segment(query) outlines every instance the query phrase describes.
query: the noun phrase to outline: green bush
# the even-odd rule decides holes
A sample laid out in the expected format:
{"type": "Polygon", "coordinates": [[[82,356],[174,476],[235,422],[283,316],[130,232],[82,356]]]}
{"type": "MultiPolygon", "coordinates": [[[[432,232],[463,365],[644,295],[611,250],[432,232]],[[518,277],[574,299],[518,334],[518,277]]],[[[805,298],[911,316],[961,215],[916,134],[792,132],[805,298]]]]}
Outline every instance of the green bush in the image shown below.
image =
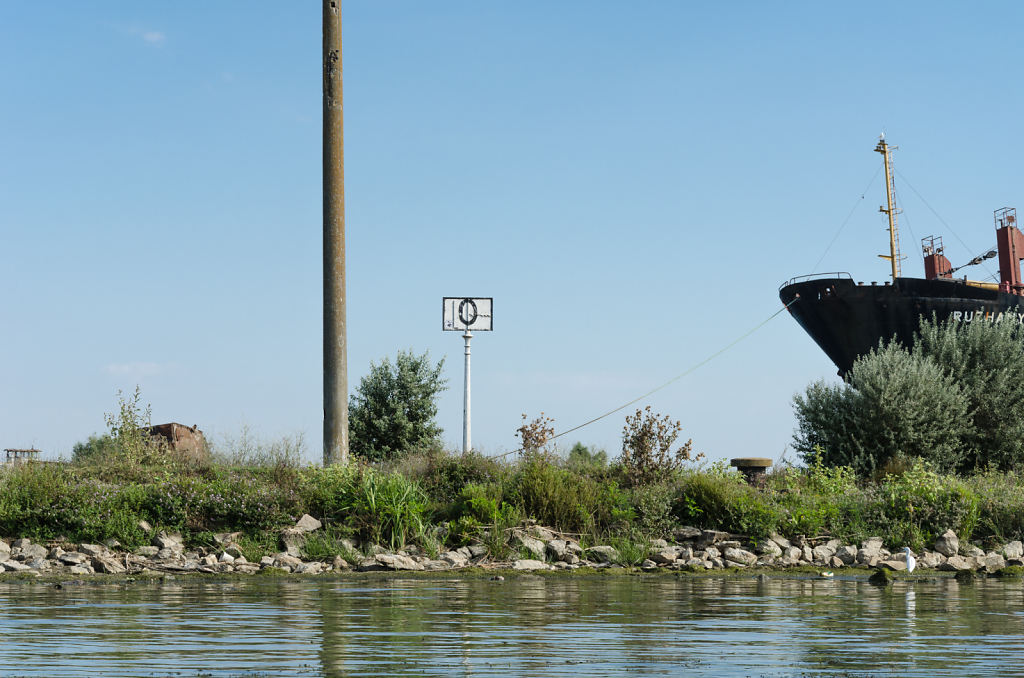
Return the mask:
{"type": "Polygon", "coordinates": [[[719,471],[689,473],[681,480],[679,493],[673,505],[673,514],[683,523],[709,529],[716,529],[749,536],[753,538],[762,538],[779,529],[783,521],[783,513],[770,497],[747,485],[739,473],[719,471]]]}
{"type": "Polygon", "coordinates": [[[962,473],[981,471],[991,465],[1003,470],[1019,467],[1024,460],[1024,327],[1017,322],[1015,313],[1010,312],[1003,320],[993,322],[939,323],[934,319],[922,322],[915,344],[915,353],[934,360],[963,390],[971,411],[967,453],[956,467],[962,473]]]}
{"type": "Polygon", "coordinates": [[[523,456],[516,474],[510,479],[506,498],[521,508],[524,514],[546,525],[570,532],[599,532],[607,530],[617,523],[631,519],[632,513],[625,496],[614,481],[591,478],[560,467],[545,454],[529,453],[523,456]]]}
{"type": "Polygon", "coordinates": [[[386,358],[379,364],[371,364],[370,373],[362,378],[349,403],[350,449],[353,454],[370,461],[389,459],[406,455],[418,449],[438,444],[442,430],[436,423],[437,406],[436,401],[438,394],[446,388],[446,380],[442,377],[443,359],[433,367],[426,352],[418,356],[409,351],[399,351],[393,364],[386,358]]]}
{"type": "Polygon", "coordinates": [[[959,384],[931,359],[892,343],[856,360],[845,384],[832,386],[819,381],[809,386],[805,394],[794,397],[798,428],[794,439],[796,448],[807,462],[820,457],[826,465],[851,467],[862,476],[871,475],[894,460],[918,457],[929,460],[939,469],[947,472],[959,467],[975,437],[968,400],[959,384]]]}

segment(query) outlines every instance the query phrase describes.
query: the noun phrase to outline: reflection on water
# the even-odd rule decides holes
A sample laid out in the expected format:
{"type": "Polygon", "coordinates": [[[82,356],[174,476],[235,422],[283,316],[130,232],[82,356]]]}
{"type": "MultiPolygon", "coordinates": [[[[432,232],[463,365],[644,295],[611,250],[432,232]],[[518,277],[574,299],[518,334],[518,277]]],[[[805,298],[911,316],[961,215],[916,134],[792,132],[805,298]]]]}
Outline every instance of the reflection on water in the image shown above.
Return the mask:
{"type": "Polygon", "coordinates": [[[1024,586],[1018,581],[986,580],[964,587],[951,580],[898,581],[886,590],[855,580],[670,578],[665,576],[552,578],[528,576],[499,582],[453,578],[425,579],[273,580],[220,581],[189,578],[159,582],[65,584],[61,589],[40,582],[0,584],[0,674],[41,676],[296,675],[549,676],[690,675],[699,676],[946,676],[1019,675],[1024,651],[1024,586]]]}

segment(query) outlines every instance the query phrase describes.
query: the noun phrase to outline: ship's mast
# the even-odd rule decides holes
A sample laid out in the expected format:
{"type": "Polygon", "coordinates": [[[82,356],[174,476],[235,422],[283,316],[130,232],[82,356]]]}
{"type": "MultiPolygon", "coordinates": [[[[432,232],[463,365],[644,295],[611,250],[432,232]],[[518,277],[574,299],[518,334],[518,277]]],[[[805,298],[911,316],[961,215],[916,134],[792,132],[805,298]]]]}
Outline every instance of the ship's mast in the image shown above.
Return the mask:
{"type": "Polygon", "coordinates": [[[891,151],[899,147],[888,147],[883,134],[874,150],[882,154],[884,159],[887,200],[887,207],[880,207],[879,211],[888,214],[890,242],[890,255],[879,255],[880,258],[891,260],[892,274],[893,283],[900,274],[900,254],[897,224],[897,215],[899,211],[894,205],[894,188],[891,151]]]}

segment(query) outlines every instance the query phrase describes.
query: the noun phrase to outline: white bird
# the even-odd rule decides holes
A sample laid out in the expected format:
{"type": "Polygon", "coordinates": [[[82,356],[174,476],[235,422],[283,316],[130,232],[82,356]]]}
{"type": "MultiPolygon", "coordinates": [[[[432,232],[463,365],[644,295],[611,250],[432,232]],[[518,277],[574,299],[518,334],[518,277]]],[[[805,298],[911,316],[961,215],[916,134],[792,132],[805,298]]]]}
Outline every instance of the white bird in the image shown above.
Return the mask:
{"type": "Polygon", "coordinates": [[[907,572],[912,573],[916,566],[916,560],[913,555],[909,547],[905,547],[904,552],[905,559],[907,572]]]}

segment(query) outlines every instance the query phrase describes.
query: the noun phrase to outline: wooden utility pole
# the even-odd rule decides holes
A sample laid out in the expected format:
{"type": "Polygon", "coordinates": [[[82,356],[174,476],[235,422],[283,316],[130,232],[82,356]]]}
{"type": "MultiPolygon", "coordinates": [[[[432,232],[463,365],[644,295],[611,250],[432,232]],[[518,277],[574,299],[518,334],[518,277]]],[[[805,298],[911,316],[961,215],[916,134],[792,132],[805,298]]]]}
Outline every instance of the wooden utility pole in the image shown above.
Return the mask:
{"type": "Polygon", "coordinates": [[[324,465],[346,463],[348,459],[348,402],[347,369],[345,255],[344,143],[343,124],[342,47],[341,0],[323,0],[323,347],[324,393],[324,465]]]}

